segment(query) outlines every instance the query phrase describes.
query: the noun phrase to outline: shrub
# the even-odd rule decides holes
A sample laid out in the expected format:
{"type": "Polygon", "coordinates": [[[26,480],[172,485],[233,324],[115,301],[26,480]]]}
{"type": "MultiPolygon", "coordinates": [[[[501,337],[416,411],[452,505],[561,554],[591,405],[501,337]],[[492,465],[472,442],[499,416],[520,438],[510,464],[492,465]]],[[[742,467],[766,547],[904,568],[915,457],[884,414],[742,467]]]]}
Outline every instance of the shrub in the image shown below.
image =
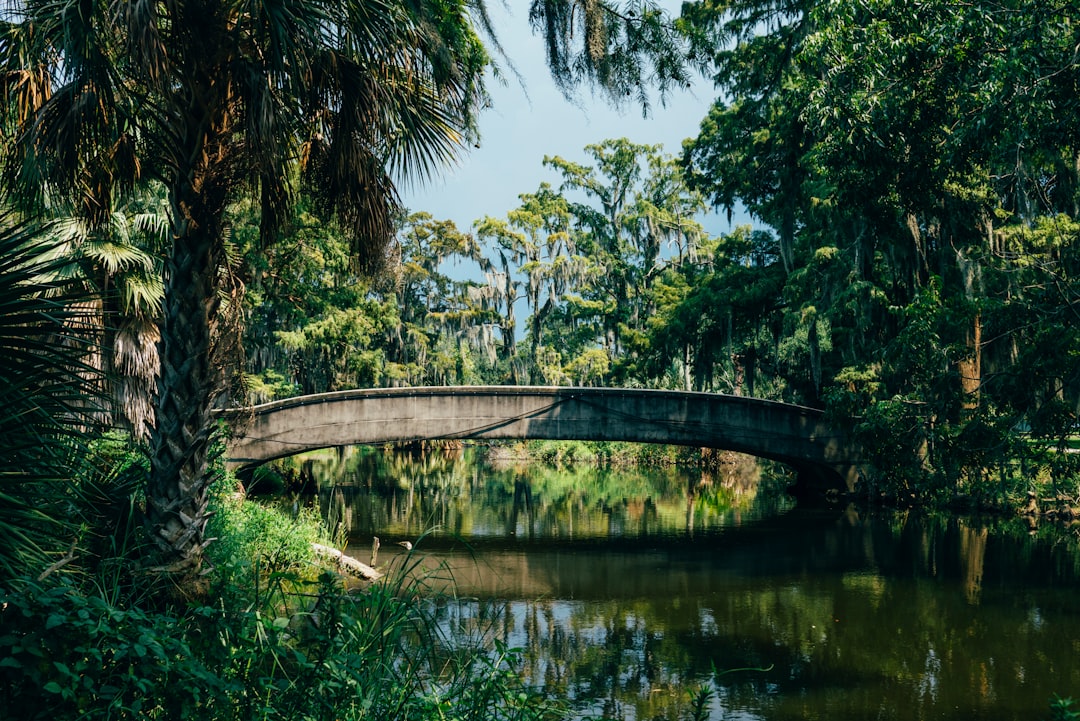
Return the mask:
{"type": "Polygon", "coordinates": [[[36,720],[147,718],[174,719],[208,718],[207,712],[227,701],[227,687],[217,675],[207,670],[186,643],[183,619],[136,608],[122,610],[97,595],[86,595],[66,582],[49,587],[27,581],[17,593],[0,593],[0,705],[13,719],[36,720]]]}
{"type": "Polygon", "coordinates": [[[1051,712],[1050,721],[1080,721],[1080,709],[1073,709],[1074,700],[1070,698],[1055,697],[1051,703],[1051,712]]]}

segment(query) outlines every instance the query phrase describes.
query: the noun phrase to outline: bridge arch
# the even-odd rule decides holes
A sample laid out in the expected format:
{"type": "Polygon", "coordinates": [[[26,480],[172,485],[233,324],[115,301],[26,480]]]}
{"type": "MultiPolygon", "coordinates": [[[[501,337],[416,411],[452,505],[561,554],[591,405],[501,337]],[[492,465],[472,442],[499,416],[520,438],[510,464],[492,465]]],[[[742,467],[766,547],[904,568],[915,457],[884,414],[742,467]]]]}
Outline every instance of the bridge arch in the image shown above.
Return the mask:
{"type": "Polygon", "coordinates": [[[782,462],[796,468],[802,489],[853,491],[858,472],[844,434],[831,427],[820,410],[741,396],[661,390],[568,387],[464,386],[350,390],[291,398],[224,414],[234,429],[228,449],[228,464],[239,471],[282,457],[320,448],[435,439],[529,439],[623,441],[707,447],[735,451],[782,462]]]}

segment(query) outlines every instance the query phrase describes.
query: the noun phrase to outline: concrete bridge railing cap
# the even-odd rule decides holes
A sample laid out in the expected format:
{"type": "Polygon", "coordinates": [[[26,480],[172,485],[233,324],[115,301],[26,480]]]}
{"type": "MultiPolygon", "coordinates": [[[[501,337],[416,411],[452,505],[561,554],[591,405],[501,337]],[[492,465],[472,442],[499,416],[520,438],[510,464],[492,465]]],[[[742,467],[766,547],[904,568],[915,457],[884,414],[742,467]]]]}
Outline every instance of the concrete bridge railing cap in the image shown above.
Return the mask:
{"type": "Polygon", "coordinates": [[[810,407],[745,396],[665,389],[649,389],[561,386],[433,386],[359,389],[331,392],[278,400],[252,407],[224,410],[225,415],[243,412],[258,414],[291,407],[364,398],[379,398],[420,396],[425,397],[444,395],[518,395],[619,397],[650,396],[677,398],[692,398],[699,397],[704,400],[722,398],[731,403],[753,406],[772,406],[792,411],[798,409],[810,415],[820,415],[822,411],[810,407]]]}

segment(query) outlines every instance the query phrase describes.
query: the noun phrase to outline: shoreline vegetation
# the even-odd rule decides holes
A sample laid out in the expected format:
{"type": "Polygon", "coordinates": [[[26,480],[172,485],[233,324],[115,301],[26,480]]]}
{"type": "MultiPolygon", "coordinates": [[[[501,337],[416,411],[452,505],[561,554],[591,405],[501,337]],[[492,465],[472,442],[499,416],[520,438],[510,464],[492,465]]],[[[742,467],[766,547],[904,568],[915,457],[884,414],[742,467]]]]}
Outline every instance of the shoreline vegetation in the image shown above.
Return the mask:
{"type": "MultiPolygon", "coordinates": [[[[923,494],[907,489],[878,489],[865,482],[852,492],[829,494],[807,501],[835,505],[854,503],[865,506],[901,509],[941,510],[962,513],[990,513],[1068,523],[1080,521],[1080,487],[1055,484],[1046,474],[1032,478],[1024,492],[1005,479],[1006,469],[985,469],[984,474],[989,478],[997,471],[999,483],[986,483],[974,488],[923,494]]],[[[538,441],[518,444],[492,444],[486,448],[489,462],[530,461],[559,465],[566,463],[591,463],[616,467],[647,466],[684,466],[712,473],[749,473],[748,468],[758,465],[766,467],[771,474],[783,476],[794,483],[794,472],[781,464],[724,450],[636,444],[597,444],[575,441],[538,441]]]]}
{"type": "MultiPolygon", "coordinates": [[[[0,700],[5,717],[21,721],[136,718],[214,721],[248,719],[317,720],[469,718],[515,721],[535,721],[564,717],[558,701],[538,697],[516,677],[517,651],[491,643],[484,624],[450,630],[441,626],[436,615],[439,604],[454,601],[432,590],[429,573],[418,572],[419,557],[406,556],[373,573],[375,580],[348,580],[336,540],[330,537],[317,513],[305,508],[295,515],[247,499],[233,475],[217,467],[212,490],[207,572],[198,593],[172,585],[167,576],[144,566],[149,555],[139,522],[113,528],[110,522],[81,528],[68,563],[41,573],[29,565],[0,582],[0,700]]],[[[95,467],[113,467],[113,479],[138,477],[146,472],[145,456],[114,438],[95,445],[95,467]]],[[[87,519],[104,500],[136,508],[131,485],[115,484],[93,488],[119,496],[86,495],[76,515],[87,519]]]]}

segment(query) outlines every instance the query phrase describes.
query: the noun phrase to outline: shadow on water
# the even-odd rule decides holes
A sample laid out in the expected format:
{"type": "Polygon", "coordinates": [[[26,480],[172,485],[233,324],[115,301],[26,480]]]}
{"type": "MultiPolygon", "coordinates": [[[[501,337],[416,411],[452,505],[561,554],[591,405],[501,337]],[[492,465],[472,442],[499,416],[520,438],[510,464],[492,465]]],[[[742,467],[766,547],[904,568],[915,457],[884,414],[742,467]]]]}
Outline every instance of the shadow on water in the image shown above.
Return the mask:
{"type": "Polygon", "coordinates": [[[385,538],[380,564],[394,564],[395,542],[440,525],[417,549],[426,564],[451,568],[457,601],[444,601],[439,611],[448,626],[477,626],[523,651],[524,672],[534,685],[575,702],[582,716],[643,720],[684,717],[688,690],[703,684],[715,690],[712,719],[1045,719],[1051,695],[1080,693],[1080,554],[1074,532],[1029,534],[1027,527],[1009,521],[906,513],[865,513],[856,508],[806,511],[760,489],[769,485],[681,475],[524,468],[489,469],[456,458],[411,462],[384,457],[357,462],[358,471],[321,484],[318,498],[329,520],[344,529],[362,561],[374,535],[385,538]]]}

